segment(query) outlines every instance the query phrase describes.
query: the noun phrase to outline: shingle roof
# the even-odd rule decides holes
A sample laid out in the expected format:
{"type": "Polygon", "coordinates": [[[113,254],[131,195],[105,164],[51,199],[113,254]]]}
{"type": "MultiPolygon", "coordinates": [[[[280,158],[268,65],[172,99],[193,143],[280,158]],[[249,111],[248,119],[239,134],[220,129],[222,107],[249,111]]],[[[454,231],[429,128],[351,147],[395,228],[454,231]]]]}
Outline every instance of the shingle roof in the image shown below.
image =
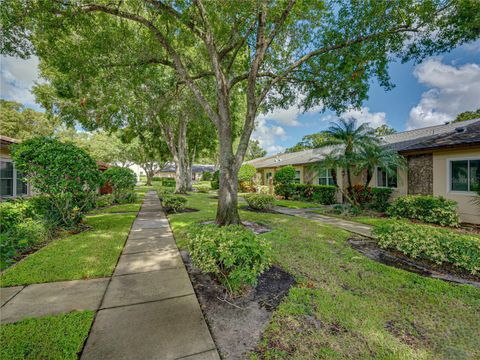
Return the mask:
{"type": "Polygon", "coordinates": [[[434,135],[426,138],[421,139],[414,144],[404,147],[401,151],[425,150],[429,149],[442,148],[455,147],[459,145],[464,145],[466,146],[480,144],[480,119],[476,119],[473,123],[464,124],[467,122],[455,123],[456,127],[452,131],[438,135],[434,135]]]}
{"type": "MultiPolygon", "coordinates": [[[[382,137],[383,143],[388,146],[397,151],[414,150],[425,148],[430,148],[448,146],[453,146],[466,143],[471,144],[479,142],[480,138],[479,129],[480,119],[474,119],[455,123],[451,123],[396,133],[382,137]],[[469,129],[466,133],[460,134],[455,129],[460,127],[464,127],[469,129]]],[[[253,165],[257,168],[270,168],[288,165],[313,163],[321,160],[332,151],[332,147],[324,147],[326,148],[312,149],[291,153],[279,154],[255,159],[245,162],[253,165]]]]}
{"type": "MultiPolygon", "coordinates": [[[[197,173],[209,172],[213,172],[215,170],[215,166],[213,165],[195,164],[193,165],[192,166],[192,172],[197,173]]],[[[168,163],[165,167],[158,171],[163,172],[175,172],[176,168],[175,163],[168,163]]]]}

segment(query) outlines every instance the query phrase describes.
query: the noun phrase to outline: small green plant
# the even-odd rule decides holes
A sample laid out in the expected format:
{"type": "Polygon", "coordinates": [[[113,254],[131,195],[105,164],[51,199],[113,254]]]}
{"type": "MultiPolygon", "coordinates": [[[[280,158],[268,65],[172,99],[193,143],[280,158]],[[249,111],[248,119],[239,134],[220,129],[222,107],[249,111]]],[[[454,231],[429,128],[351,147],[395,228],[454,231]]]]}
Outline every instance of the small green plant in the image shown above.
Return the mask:
{"type": "Polygon", "coordinates": [[[218,190],[219,188],[219,180],[220,174],[219,170],[218,170],[213,173],[211,183],[211,189],[214,190],[218,190]]]}
{"type": "Polygon", "coordinates": [[[276,198],[272,195],[264,194],[248,194],[244,196],[244,197],[250,208],[261,211],[270,210],[274,207],[276,198]]]}
{"type": "Polygon", "coordinates": [[[371,196],[372,194],[371,202],[369,206],[372,209],[377,211],[384,212],[386,211],[389,205],[390,199],[394,189],[390,188],[383,187],[381,188],[377,187],[373,187],[372,189],[371,187],[371,196]]]}
{"type": "Polygon", "coordinates": [[[105,194],[107,195],[102,195],[97,197],[95,202],[95,206],[96,208],[100,208],[110,206],[113,204],[115,199],[114,199],[113,195],[109,194],[105,194]]]}
{"type": "Polygon", "coordinates": [[[210,181],[212,178],[212,172],[206,171],[204,172],[203,172],[201,177],[201,181],[210,181]]]}
{"type": "Polygon", "coordinates": [[[258,276],[271,265],[271,246],[264,238],[256,236],[253,232],[240,225],[233,225],[221,227],[213,225],[193,225],[188,230],[188,247],[193,264],[206,273],[210,274],[226,287],[231,294],[239,293],[247,287],[256,285],[258,276]]]}
{"type": "Polygon", "coordinates": [[[295,176],[296,172],[293,166],[285,166],[277,171],[274,176],[273,183],[275,186],[275,194],[282,196],[287,199],[294,194],[294,186],[295,176]]]}
{"type": "Polygon", "coordinates": [[[293,184],[293,193],[292,197],[297,196],[299,200],[307,201],[311,201],[322,204],[327,205],[334,204],[336,199],[336,192],[337,190],[335,186],[324,185],[302,184],[293,184]]]}
{"type": "Polygon", "coordinates": [[[378,242],[381,247],[400,251],[405,254],[413,258],[421,258],[430,260],[439,264],[445,263],[449,263],[469,271],[473,274],[477,274],[480,270],[480,237],[476,235],[464,234],[451,230],[428,225],[418,224],[412,224],[405,221],[391,220],[374,228],[373,232],[378,238],[378,242]]]}
{"type": "Polygon", "coordinates": [[[175,213],[184,210],[187,202],[187,198],[183,196],[179,195],[164,195],[162,199],[162,203],[167,212],[173,212],[175,213]]]}
{"type": "Polygon", "coordinates": [[[210,186],[206,185],[198,185],[194,188],[196,188],[198,192],[203,193],[208,193],[210,189],[210,186]]]}
{"type": "Polygon", "coordinates": [[[270,188],[269,190],[269,186],[263,185],[257,185],[255,188],[256,193],[259,194],[269,194],[270,188]]]}
{"type": "Polygon", "coordinates": [[[249,164],[243,164],[240,168],[238,175],[239,189],[243,192],[252,192],[254,191],[253,180],[256,174],[256,169],[253,165],[249,164]]]}
{"type": "Polygon", "coordinates": [[[169,178],[165,177],[161,179],[162,186],[167,187],[174,187],[176,186],[176,182],[174,178],[169,178]]]}
{"type": "Polygon", "coordinates": [[[457,204],[455,201],[446,199],[442,197],[427,196],[421,195],[405,195],[397,198],[390,206],[387,211],[390,216],[395,217],[413,219],[419,220],[423,222],[438,224],[444,226],[458,226],[459,222],[459,216],[457,210],[457,204]]]}
{"type": "Polygon", "coordinates": [[[109,184],[112,188],[112,193],[116,203],[125,203],[130,196],[131,199],[131,195],[129,193],[133,192],[134,188],[136,184],[136,175],[131,169],[122,167],[109,167],[103,174],[105,182],[109,184]]]}

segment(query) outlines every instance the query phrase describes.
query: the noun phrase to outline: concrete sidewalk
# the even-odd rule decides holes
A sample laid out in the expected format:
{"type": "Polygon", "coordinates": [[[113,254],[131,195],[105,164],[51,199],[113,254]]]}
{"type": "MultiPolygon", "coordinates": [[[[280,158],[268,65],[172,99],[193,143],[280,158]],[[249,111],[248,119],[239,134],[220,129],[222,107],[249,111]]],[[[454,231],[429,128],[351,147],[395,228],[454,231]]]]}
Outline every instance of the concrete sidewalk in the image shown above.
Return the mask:
{"type": "Polygon", "coordinates": [[[220,359],[205,321],[189,278],[174,240],[168,221],[155,192],[149,192],[134,223],[125,247],[101,304],[82,355],[80,359],[220,359]]]}
{"type": "Polygon", "coordinates": [[[68,281],[4,288],[0,289],[1,323],[15,322],[27,317],[37,317],[79,310],[98,310],[91,330],[80,359],[220,359],[200,307],[177,247],[167,219],[156,193],[149,192],[133,225],[124,248],[112,277],[89,280],[68,281]]]}
{"type": "Polygon", "coordinates": [[[312,210],[317,210],[320,208],[311,208],[295,209],[277,206],[273,209],[279,213],[289,215],[298,216],[312,220],[328,224],[348,231],[354,233],[371,238],[373,238],[372,231],[372,226],[342,219],[330,216],[323,215],[316,213],[312,212],[312,210]]]}

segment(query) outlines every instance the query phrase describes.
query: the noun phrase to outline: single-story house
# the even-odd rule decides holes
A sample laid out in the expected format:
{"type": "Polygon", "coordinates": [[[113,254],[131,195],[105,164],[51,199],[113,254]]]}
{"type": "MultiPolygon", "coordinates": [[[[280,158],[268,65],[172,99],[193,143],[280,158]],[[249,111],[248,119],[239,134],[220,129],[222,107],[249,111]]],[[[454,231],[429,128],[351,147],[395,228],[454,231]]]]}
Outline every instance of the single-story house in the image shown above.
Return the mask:
{"type": "MultiPolygon", "coordinates": [[[[376,170],[369,186],[384,187],[390,187],[394,189],[393,197],[408,194],[417,194],[441,196],[457,201],[461,221],[480,224],[480,211],[474,200],[480,185],[480,118],[456,123],[452,123],[396,133],[382,137],[383,144],[392,148],[405,157],[407,161],[407,171],[398,169],[396,176],[389,176],[381,169],[376,170]]],[[[292,165],[296,171],[296,183],[334,185],[330,172],[326,170],[319,174],[314,164],[322,161],[325,155],[331,152],[331,147],[274,155],[256,159],[247,162],[257,167],[257,179],[261,184],[268,185],[276,171],[283,166],[292,165]]],[[[353,177],[354,184],[364,184],[366,174],[361,174],[353,177]]],[[[338,176],[339,186],[343,186],[346,180],[344,176],[338,176]]],[[[342,202],[340,193],[336,198],[342,202]]]]}
{"type": "MultiPolygon", "coordinates": [[[[29,184],[24,181],[21,173],[17,172],[15,165],[11,158],[10,145],[20,143],[20,140],[1,135],[0,136],[0,198],[14,198],[20,196],[28,196],[32,194],[32,191],[29,184]]],[[[112,191],[111,185],[106,184],[99,189],[100,194],[110,194],[112,191]]],[[[97,162],[96,162],[101,173],[108,169],[111,165],[98,161],[97,162]]]]}
{"type": "MultiPolygon", "coordinates": [[[[192,167],[192,180],[200,180],[204,172],[209,172],[213,173],[215,170],[215,166],[213,165],[194,164],[192,167]]],[[[175,177],[176,167],[175,163],[171,162],[173,163],[168,163],[165,167],[155,173],[155,177],[162,177],[173,178],[175,177]]]]}

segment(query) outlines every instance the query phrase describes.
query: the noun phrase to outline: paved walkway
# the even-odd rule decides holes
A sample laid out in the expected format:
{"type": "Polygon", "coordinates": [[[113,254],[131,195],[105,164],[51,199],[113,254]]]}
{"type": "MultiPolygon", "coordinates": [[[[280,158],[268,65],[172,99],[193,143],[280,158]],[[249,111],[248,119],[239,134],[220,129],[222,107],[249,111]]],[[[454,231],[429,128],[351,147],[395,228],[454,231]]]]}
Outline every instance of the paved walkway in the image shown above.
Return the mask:
{"type": "Polygon", "coordinates": [[[373,226],[350,221],[339,218],[323,215],[311,211],[314,210],[318,210],[321,208],[315,208],[293,209],[285,207],[277,206],[273,209],[280,213],[290,215],[298,216],[312,220],[328,224],[348,231],[354,233],[364,236],[372,238],[373,236],[371,231],[373,226]]]}
{"type": "Polygon", "coordinates": [[[0,289],[2,323],[14,322],[26,317],[36,317],[75,310],[98,310],[88,339],[82,353],[81,359],[181,359],[202,360],[219,359],[216,348],[204,319],[195,294],[177,248],[166,216],[155,193],[149,192],[134,223],[119,261],[112,277],[108,278],[39,284],[0,289]]]}

